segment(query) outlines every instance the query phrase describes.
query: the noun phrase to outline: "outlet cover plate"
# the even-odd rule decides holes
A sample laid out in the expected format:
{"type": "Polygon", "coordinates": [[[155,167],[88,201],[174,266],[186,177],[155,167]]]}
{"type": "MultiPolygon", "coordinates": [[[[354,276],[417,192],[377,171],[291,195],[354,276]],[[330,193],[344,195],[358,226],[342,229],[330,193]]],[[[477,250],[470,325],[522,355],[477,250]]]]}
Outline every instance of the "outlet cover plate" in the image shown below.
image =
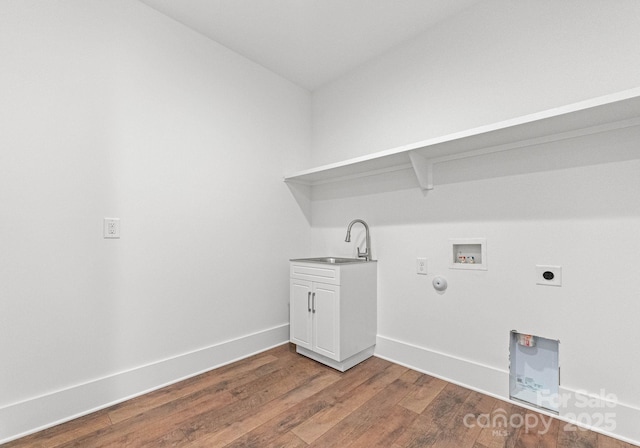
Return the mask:
{"type": "Polygon", "coordinates": [[[104,218],[104,222],[103,233],[104,238],[113,239],[120,238],[120,218],[104,218]]]}
{"type": "Polygon", "coordinates": [[[555,286],[562,286],[562,266],[536,265],[536,285],[555,286]]]}
{"type": "Polygon", "coordinates": [[[427,275],[427,259],[425,258],[417,258],[416,263],[416,273],[422,275],[427,275]]]}

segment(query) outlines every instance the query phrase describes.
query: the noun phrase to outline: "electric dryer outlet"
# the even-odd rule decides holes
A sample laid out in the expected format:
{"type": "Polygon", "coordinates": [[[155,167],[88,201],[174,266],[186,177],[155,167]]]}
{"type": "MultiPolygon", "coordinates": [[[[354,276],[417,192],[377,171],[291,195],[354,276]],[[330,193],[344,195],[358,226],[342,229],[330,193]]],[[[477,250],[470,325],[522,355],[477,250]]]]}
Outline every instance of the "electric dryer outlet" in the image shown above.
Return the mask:
{"type": "Polygon", "coordinates": [[[536,265],[536,285],[555,286],[562,286],[562,266],[536,265]]]}

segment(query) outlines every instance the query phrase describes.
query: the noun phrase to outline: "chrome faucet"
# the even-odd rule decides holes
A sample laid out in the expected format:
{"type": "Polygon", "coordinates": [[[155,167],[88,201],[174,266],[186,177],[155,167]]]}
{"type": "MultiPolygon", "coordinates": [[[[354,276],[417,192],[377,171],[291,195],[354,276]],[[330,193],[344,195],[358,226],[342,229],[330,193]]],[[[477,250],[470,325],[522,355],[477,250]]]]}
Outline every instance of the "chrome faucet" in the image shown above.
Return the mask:
{"type": "Polygon", "coordinates": [[[351,230],[352,226],[356,223],[361,223],[365,227],[366,235],[366,250],[363,252],[360,251],[359,246],[357,249],[357,253],[359,258],[365,258],[366,262],[371,260],[371,248],[369,228],[366,222],[360,219],[354,219],[348,226],[345,242],[350,242],[351,238],[351,230]]]}

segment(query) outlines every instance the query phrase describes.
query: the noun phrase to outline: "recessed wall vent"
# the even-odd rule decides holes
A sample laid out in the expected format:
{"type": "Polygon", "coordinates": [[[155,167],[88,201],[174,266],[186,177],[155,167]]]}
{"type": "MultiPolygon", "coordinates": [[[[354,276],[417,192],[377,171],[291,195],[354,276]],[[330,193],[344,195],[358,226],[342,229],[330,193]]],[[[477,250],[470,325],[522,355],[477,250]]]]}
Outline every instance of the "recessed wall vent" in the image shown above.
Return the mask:
{"type": "Polygon", "coordinates": [[[560,378],[559,355],[559,341],[528,334],[520,333],[514,330],[510,334],[510,371],[509,382],[510,398],[543,409],[556,413],[559,413],[559,384],[560,378]]]}

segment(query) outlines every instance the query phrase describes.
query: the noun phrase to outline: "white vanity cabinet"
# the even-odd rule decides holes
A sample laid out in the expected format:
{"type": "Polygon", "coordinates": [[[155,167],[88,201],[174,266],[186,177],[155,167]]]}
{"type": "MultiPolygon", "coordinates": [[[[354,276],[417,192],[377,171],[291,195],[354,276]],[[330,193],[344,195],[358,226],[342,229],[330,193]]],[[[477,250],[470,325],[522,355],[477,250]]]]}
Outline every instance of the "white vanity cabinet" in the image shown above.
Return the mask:
{"type": "Polygon", "coordinates": [[[377,263],[373,261],[336,264],[294,260],[290,262],[290,341],[296,345],[297,352],[341,371],[345,371],[372,355],[375,347],[377,324],[377,263]]]}

